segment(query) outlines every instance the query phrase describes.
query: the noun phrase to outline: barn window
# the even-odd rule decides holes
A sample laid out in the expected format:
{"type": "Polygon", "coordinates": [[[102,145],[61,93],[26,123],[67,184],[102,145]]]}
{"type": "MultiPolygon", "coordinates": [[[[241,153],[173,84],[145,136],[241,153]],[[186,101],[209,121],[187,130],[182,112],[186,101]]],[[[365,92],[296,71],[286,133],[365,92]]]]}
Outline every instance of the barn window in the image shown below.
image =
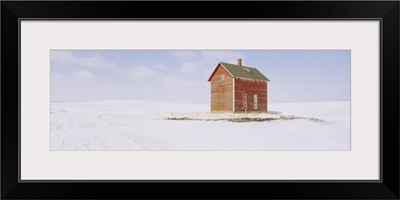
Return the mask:
{"type": "Polygon", "coordinates": [[[221,80],[224,81],[225,79],[225,74],[221,74],[221,80]]]}
{"type": "Polygon", "coordinates": [[[257,110],[258,108],[258,98],[257,94],[254,94],[254,110],[257,110]]]}

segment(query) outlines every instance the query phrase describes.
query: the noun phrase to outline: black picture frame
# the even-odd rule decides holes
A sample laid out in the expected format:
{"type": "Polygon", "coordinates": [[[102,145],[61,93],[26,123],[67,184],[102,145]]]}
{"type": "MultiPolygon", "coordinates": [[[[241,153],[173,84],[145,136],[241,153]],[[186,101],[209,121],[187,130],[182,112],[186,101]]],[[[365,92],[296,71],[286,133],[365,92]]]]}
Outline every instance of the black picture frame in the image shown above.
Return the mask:
{"type": "Polygon", "coordinates": [[[48,1],[1,1],[1,67],[2,89],[1,108],[1,199],[8,199],[196,199],[336,199],[399,199],[399,11],[400,5],[399,1],[280,1],[256,1],[250,2],[234,1],[204,2],[176,1],[172,2],[162,1],[157,2],[153,1],[62,1],[58,2],[48,1]],[[381,119],[381,181],[278,181],[122,181],[118,182],[108,181],[69,181],[51,182],[19,181],[19,162],[20,102],[19,54],[20,50],[19,35],[20,19],[65,19],[72,20],[93,19],[117,20],[132,19],[208,20],[223,19],[228,20],[305,19],[309,20],[332,19],[338,20],[361,19],[377,19],[381,21],[381,119]],[[164,8],[155,12],[154,7],[164,8]]]}

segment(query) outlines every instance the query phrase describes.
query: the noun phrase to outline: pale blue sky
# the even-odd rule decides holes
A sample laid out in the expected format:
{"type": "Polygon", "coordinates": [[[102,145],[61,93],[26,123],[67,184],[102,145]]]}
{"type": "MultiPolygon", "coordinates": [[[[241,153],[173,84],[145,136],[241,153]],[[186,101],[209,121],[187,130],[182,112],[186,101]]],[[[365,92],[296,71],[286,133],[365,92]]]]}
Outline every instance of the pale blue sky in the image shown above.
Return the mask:
{"type": "Polygon", "coordinates": [[[269,78],[268,99],[270,103],[289,102],[345,101],[350,101],[350,50],[318,50],[314,51],[308,50],[254,50],[232,51],[199,51],[141,50],[52,50],[50,54],[51,62],[50,68],[51,74],[51,101],[81,101],[104,100],[125,100],[186,101],[204,103],[210,103],[210,83],[206,82],[219,61],[237,64],[237,58],[242,58],[243,65],[256,68],[269,78]]]}

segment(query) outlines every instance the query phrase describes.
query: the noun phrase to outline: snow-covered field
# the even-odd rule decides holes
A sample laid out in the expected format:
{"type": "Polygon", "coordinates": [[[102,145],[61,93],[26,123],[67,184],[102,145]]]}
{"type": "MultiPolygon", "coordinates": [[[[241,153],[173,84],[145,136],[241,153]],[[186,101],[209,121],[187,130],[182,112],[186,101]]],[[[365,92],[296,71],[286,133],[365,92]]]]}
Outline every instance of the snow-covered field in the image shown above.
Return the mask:
{"type": "Polygon", "coordinates": [[[209,105],[180,102],[144,101],[98,101],[94,102],[75,102],[51,103],[50,124],[50,150],[350,150],[350,102],[283,103],[279,104],[269,104],[270,113],[254,114],[209,113],[209,105]]]}

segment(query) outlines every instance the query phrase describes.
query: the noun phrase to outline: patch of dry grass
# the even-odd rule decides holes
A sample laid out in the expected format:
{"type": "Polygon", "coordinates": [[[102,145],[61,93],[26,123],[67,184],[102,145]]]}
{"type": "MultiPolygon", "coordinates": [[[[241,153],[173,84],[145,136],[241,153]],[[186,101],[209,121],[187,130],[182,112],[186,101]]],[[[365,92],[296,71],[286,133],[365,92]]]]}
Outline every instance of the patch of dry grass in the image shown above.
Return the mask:
{"type": "Polygon", "coordinates": [[[251,118],[247,117],[237,118],[230,118],[210,119],[200,119],[185,117],[170,117],[165,119],[168,120],[185,120],[204,121],[224,121],[240,123],[251,122],[261,122],[277,120],[290,120],[303,119],[310,120],[316,122],[323,122],[325,121],[317,118],[302,117],[298,116],[288,115],[287,116],[281,115],[280,118],[251,118]]]}

